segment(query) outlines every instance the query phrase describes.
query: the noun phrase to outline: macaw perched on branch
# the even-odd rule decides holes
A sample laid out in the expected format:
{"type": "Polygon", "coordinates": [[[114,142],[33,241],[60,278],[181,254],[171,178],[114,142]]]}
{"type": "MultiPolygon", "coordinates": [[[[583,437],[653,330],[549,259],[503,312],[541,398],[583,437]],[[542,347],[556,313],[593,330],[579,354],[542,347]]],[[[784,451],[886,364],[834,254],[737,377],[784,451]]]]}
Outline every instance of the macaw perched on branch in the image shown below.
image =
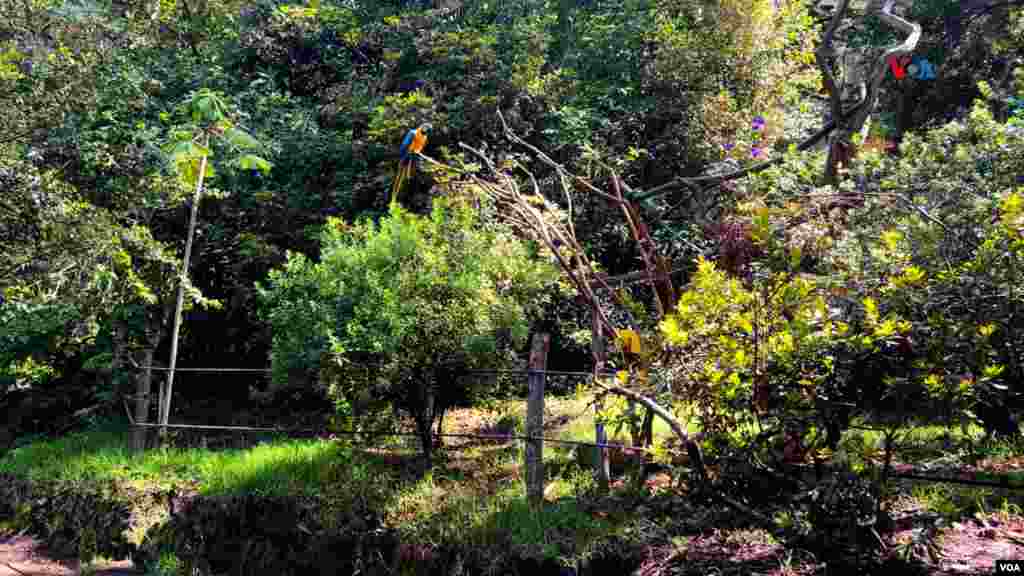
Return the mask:
{"type": "Polygon", "coordinates": [[[414,171],[415,163],[415,157],[424,149],[427,142],[427,136],[432,127],[428,122],[417,128],[408,131],[401,145],[398,171],[395,178],[391,195],[391,202],[395,202],[402,185],[411,177],[414,171]]]}

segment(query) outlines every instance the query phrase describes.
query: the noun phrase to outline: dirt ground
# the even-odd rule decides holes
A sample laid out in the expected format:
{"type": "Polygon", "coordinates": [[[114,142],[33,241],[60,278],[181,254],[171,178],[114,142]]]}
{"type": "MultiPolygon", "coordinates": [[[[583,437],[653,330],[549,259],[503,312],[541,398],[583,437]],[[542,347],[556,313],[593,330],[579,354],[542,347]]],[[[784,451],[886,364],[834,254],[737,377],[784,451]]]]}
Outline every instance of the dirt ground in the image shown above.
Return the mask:
{"type": "MultiPolygon", "coordinates": [[[[36,540],[26,536],[14,536],[10,537],[0,537],[0,576],[77,576],[83,572],[76,562],[61,562],[49,558],[36,540]]],[[[134,569],[130,561],[126,561],[93,564],[95,570],[91,572],[94,576],[124,576],[141,574],[134,569]]]]}
{"type": "MultiPolygon", "coordinates": [[[[1024,558],[1024,518],[1014,517],[1005,522],[992,519],[982,522],[971,520],[956,524],[950,529],[943,532],[937,562],[931,564],[930,569],[937,576],[956,576],[992,573],[995,559],[1024,558]]],[[[35,539],[24,536],[0,537],[0,576],[77,576],[83,573],[76,563],[58,561],[48,558],[35,539]]],[[[749,545],[736,549],[713,538],[697,538],[686,560],[699,564],[718,557],[722,560],[738,561],[756,551],[765,552],[749,545]]],[[[130,561],[94,563],[93,576],[125,576],[142,574],[134,569],[130,561]]],[[[769,573],[788,576],[814,573],[813,568],[806,572],[795,566],[788,571],[784,569],[769,573]]],[[[781,548],[777,550],[769,550],[767,556],[783,558],[785,554],[781,548]]],[[[894,539],[901,538],[898,532],[894,539]]]]}

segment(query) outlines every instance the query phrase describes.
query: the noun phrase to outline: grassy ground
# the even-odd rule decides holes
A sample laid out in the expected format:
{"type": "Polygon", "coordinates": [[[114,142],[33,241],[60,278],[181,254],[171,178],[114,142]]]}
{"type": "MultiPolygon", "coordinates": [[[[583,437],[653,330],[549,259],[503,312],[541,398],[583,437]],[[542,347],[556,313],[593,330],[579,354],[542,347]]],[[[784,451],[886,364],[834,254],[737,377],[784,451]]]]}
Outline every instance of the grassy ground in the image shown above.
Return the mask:
{"type": "Polygon", "coordinates": [[[323,469],[322,462],[332,456],[339,456],[347,450],[339,444],[312,440],[280,440],[271,444],[262,444],[246,450],[162,449],[151,450],[139,455],[131,453],[126,446],[127,428],[119,424],[108,424],[98,429],[77,433],[58,439],[35,443],[13,450],[0,460],[0,471],[32,479],[67,479],[102,478],[123,481],[130,486],[163,489],[182,484],[197,485],[203,494],[223,494],[255,492],[282,494],[315,489],[323,484],[329,471],[323,469]]]}
{"type": "MultiPolygon", "coordinates": [[[[579,468],[573,447],[546,442],[543,450],[547,477],[544,508],[535,510],[526,505],[521,441],[447,439],[434,469],[424,476],[413,472],[418,468],[416,439],[382,441],[380,446],[354,445],[350,440],[280,440],[242,450],[156,449],[137,456],[126,450],[127,430],[117,425],[17,448],[0,460],[0,471],[31,478],[111,478],[142,491],[185,486],[201,494],[267,493],[272,494],[318,493],[342,500],[354,497],[370,484],[387,486],[385,520],[425,557],[439,543],[457,543],[480,552],[482,562],[498,563],[509,557],[559,559],[567,563],[600,553],[600,547],[611,539],[636,538],[653,530],[646,522],[685,523],[691,535],[664,545],[662,561],[689,546],[691,557],[708,546],[728,547],[742,541],[768,555],[755,561],[783,566],[786,553],[766,534],[751,534],[747,528],[728,529],[729,522],[694,508],[667,488],[668,478],[658,476],[638,494],[621,481],[614,484],[610,495],[598,495],[590,470],[579,468]],[[710,526],[722,528],[714,538],[699,535],[710,526]]],[[[975,514],[1019,514],[1020,500],[1004,489],[961,487],[900,481],[892,497],[903,507],[934,511],[951,520],[975,514]]],[[[951,462],[964,457],[957,446],[964,438],[960,428],[922,427],[904,435],[895,460],[897,464],[951,462]]],[[[547,399],[545,436],[592,443],[594,435],[593,409],[584,398],[547,399]]],[[[511,400],[487,409],[459,409],[445,417],[445,432],[493,433],[521,426],[526,403],[511,400]]],[[[877,463],[881,433],[853,430],[845,435],[842,447],[862,464],[877,463]]],[[[978,455],[991,471],[1017,470],[1021,446],[1004,443],[983,446],[978,455]]],[[[655,437],[669,437],[669,429],[656,420],[655,437]]],[[[801,571],[790,566],[775,574],[795,574],[801,571]]],[[[625,442],[628,434],[623,430],[616,439],[625,442]]],[[[142,525],[159,521],[159,512],[142,525]]]]}

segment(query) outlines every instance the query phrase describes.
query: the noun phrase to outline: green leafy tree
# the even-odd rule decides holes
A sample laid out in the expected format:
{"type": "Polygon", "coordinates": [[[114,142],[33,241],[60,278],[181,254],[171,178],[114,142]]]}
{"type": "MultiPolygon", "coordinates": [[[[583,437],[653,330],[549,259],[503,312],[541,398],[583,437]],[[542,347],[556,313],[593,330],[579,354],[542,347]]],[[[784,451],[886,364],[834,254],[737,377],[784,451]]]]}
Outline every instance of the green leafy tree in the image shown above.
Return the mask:
{"type": "Polygon", "coordinates": [[[272,271],[265,286],[258,288],[267,307],[266,317],[273,329],[272,362],[277,383],[297,373],[319,374],[322,383],[330,386],[342,417],[351,417],[356,397],[368,391],[413,415],[429,465],[432,450],[431,429],[457,385],[452,375],[462,368],[500,365],[507,360],[510,348],[525,342],[531,317],[545,301],[540,295],[558,279],[554,267],[531,256],[529,249],[501,227],[485,225],[471,207],[461,200],[437,198],[429,217],[419,217],[394,205],[378,225],[368,220],[352,226],[332,218],[321,236],[321,261],[315,264],[300,254],[290,254],[285,269],[272,271]]]}
{"type": "Polygon", "coordinates": [[[701,259],[688,287],[682,294],[677,307],[661,324],[667,343],[679,352],[674,363],[685,375],[675,393],[693,403],[700,417],[702,429],[712,434],[731,434],[738,445],[747,445],[768,426],[779,431],[786,416],[809,411],[815,388],[827,373],[826,365],[810,371],[808,363],[847,327],[831,318],[822,292],[811,277],[789,272],[767,273],[748,285],[707,261],[701,259]],[[789,383],[772,378],[776,374],[800,374],[789,383]]]}
{"type": "MultiPolygon", "coordinates": [[[[833,339],[821,355],[831,360],[830,375],[814,388],[818,397],[855,403],[863,418],[891,429],[921,423],[968,423],[994,405],[1002,405],[1020,377],[1020,326],[1018,321],[1020,270],[1015,236],[1021,169],[1021,139],[1011,125],[997,122],[986,106],[978,101],[968,117],[918,134],[907,134],[897,159],[868,151],[852,163],[846,180],[837,186],[820,186],[812,168],[813,157],[788,156],[784,164],[737,182],[739,193],[765,208],[744,211],[752,232],[744,237],[749,243],[760,237],[758,219],[762,213],[791,251],[800,248],[799,267],[812,277],[827,305],[828,316],[848,327],[846,335],[833,339]]],[[[781,270],[761,256],[761,265],[781,270]]]]}
{"type": "MultiPolygon", "coordinates": [[[[168,424],[185,292],[191,286],[188,280],[188,271],[199,206],[202,198],[204,181],[214,173],[209,161],[212,154],[211,141],[215,137],[226,145],[230,151],[239,153],[231,164],[242,170],[269,172],[271,165],[269,161],[251,152],[262,149],[262,145],[249,134],[237,126],[230,118],[227,103],[219,94],[207,89],[201,89],[190,96],[186,108],[190,121],[171,131],[172,142],[166,147],[169,157],[181,179],[182,185],[193,187],[195,191],[192,202],[184,256],[178,284],[167,382],[160,394],[160,423],[164,426],[168,424]]],[[[191,297],[201,304],[210,305],[194,288],[191,297]]]]}
{"type": "Polygon", "coordinates": [[[0,370],[41,392],[44,385],[71,391],[78,397],[108,403],[125,376],[119,370],[134,334],[128,328],[137,309],[161,308],[169,277],[164,273],[178,267],[178,261],[150,232],[154,215],[183,199],[173,180],[162,173],[162,162],[152,141],[157,133],[142,120],[160,82],[145,80],[151,36],[122,26],[126,22],[102,4],[30,2],[16,7],[0,5],[0,104],[7,112],[0,121],[0,186],[7,192],[0,202],[3,254],[0,258],[0,286],[3,290],[6,325],[14,328],[1,349],[0,370]],[[93,390],[78,384],[92,379],[74,378],[75,385],[65,386],[79,368],[100,376],[93,390]],[[132,59],[120,47],[133,45],[132,59]]]}

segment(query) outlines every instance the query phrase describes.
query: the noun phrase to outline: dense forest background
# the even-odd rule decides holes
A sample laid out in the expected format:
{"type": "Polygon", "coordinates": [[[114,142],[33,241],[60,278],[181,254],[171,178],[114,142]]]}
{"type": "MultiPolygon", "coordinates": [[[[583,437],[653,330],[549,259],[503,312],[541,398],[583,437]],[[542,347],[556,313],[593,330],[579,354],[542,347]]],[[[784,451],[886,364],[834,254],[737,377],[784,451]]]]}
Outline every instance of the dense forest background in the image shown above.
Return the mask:
{"type": "MultiPolygon", "coordinates": [[[[140,378],[153,378],[152,395],[163,377],[137,368],[169,359],[176,287],[187,235],[195,168],[174,144],[197,127],[196,94],[216,94],[217,112],[239,129],[212,140],[189,270],[178,367],[266,368],[274,350],[273,304],[258,294],[270,271],[285,265],[289,251],[317,261],[328,218],[380,220],[387,212],[388,192],[404,132],[427,121],[435,126],[424,154],[448,165],[470,160],[460,142],[500,159],[523,153],[506,137],[496,112],[500,110],[512,131],[571,172],[609,190],[611,165],[632,191],[658,190],[637,203],[662,256],[673,263],[674,284],[685,288],[702,255],[741,277],[752,262],[772,266],[750,243],[760,226],[791,246],[803,241],[799,264],[805,272],[842,275],[854,301],[873,294],[898,271],[883,257],[842,262],[860,239],[883,233],[886,222],[902,230],[899,262],[915,264],[933,285],[907,281],[882,309],[906,311],[922,356],[938,362],[944,351],[958,355],[942,376],[985,371],[978,354],[991,354],[1005,371],[997,385],[1015,388],[1021,371],[1014,290],[1015,267],[990,262],[1017,256],[1013,237],[1000,236],[1006,251],[981,264],[974,249],[994,233],[1001,201],[1005,223],[1017,205],[1004,196],[1020,183],[1020,42],[1024,24],[1015,3],[916,1],[902,12],[924,30],[913,53],[935,64],[935,80],[886,78],[861,157],[844,165],[840,183],[822,179],[827,153],[821,145],[799,154],[791,149],[831,120],[816,50],[835,7],[792,1],[693,0],[475,1],[414,5],[384,2],[167,0],[148,2],[24,0],[0,5],[0,211],[0,288],[0,401],[5,445],[70,426],[73,412],[100,406],[89,415],[121,413],[121,396],[136,394],[140,378]],[[679,180],[727,172],[785,156],[780,165],[698,190],[679,180]],[[990,353],[963,342],[932,343],[976,331],[979,316],[999,325],[990,353]],[[939,254],[957,279],[938,279],[939,254]],[[952,319],[944,328],[927,325],[936,313],[952,319]]],[[[304,363],[294,360],[275,375],[181,373],[175,389],[174,417],[205,423],[240,423],[260,400],[279,408],[257,416],[282,424],[301,407],[282,403],[296,390],[324,397],[314,345],[304,363]]],[[[532,159],[542,194],[571,212],[576,234],[603,274],[614,276],[639,270],[637,251],[616,206],[576,188],[568,197],[556,189],[559,173],[532,159]]],[[[530,330],[554,333],[548,369],[589,370],[589,305],[550,288],[542,308],[531,313],[530,330]]],[[[429,214],[432,198],[452,195],[467,178],[423,164],[401,199],[412,213],[429,214]]],[[[856,2],[841,31],[848,47],[884,45],[896,36],[856,2]]]]}
{"type": "MultiPolygon", "coordinates": [[[[448,573],[863,574],[870,558],[879,573],[970,574],[1024,552],[1020,488],[1024,363],[1024,9],[1020,0],[460,0],[0,0],[0,534],[36,539],[54,554],[84,562],[127,559],[150,574],[448,573]],[[526,363],[544,364],[548,403],[525,418],[526,363]],[[219,430],[155,433],[167,423],[235,426],[219,430]]],[[[0,564],[31,560],[4,539],[0,564]]]]}

